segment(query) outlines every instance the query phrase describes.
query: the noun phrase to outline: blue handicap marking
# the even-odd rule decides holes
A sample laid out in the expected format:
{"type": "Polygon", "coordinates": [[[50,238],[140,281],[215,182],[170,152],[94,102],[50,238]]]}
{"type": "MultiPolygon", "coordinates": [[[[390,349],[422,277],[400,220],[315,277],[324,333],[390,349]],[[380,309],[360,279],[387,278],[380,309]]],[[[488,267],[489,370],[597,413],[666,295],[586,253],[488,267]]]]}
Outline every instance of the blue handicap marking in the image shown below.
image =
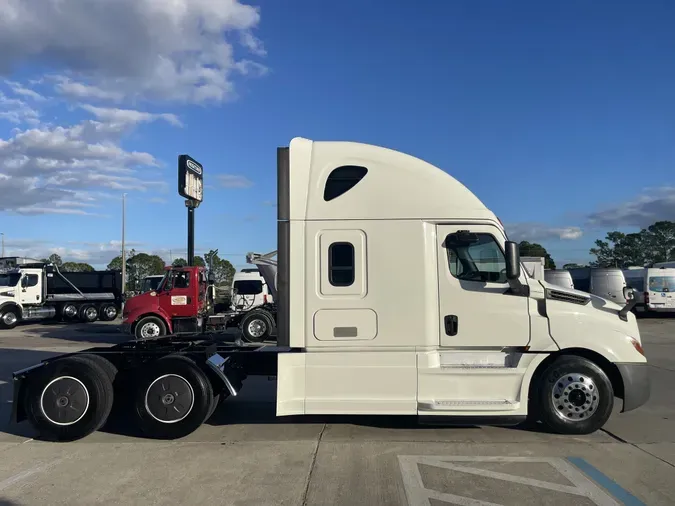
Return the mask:
{"type": "Polygon", "coordinates": [[[647,506],[643,502],[622,487],[610,478],[605,475],[582,458],[578,457],[568,457],[567,460],[579,469],[590,478],[605,489],[626,506],[647,506]]]}

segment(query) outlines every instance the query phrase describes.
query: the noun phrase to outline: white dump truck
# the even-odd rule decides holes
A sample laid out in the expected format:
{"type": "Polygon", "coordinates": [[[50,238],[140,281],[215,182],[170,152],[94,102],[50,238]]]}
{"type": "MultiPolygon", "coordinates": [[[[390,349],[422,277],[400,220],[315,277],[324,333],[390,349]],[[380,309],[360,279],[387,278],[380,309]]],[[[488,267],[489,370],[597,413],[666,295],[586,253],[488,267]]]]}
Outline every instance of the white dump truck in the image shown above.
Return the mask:
{"type": "MultiPolygon", "coordinates": [[[[596,431],[608,420],[617,396],[625,412],[641,406],[649,397],[647,362],[630,302],[622,306],[590,294],[532,279],[520,265],[517,243],[509,241],[500,220],[472,192],[447,173],[415,157],[386,148],[353,142],[317,142],[297,137],[278,151],[277,343],[242,346],[211,340],[211,336],[167,336],[129,341],[109,348],[96,348],[48,359],[14,375],[14,419],[28,419],[43,436],[63,441],[81,438],[103,426],[115,399],[130,400],[129,414],[149,437],[175,438],[191,433],[205,421],[224,398],[237,395],[249,375],[276,376],[276,415],[337,414],[416,415],[444,422],[514,425],[529,417],[560,433],[581,434],[596,431]],[[112,386],[130,389],[120,395],[112,386]]],[[[192,280],[177,266],[155,294],[179,309],[192,295],[175,295],[173,279],[181,279],[179,290],[196,283],[208,290],[202,275],[192,280]]]]}

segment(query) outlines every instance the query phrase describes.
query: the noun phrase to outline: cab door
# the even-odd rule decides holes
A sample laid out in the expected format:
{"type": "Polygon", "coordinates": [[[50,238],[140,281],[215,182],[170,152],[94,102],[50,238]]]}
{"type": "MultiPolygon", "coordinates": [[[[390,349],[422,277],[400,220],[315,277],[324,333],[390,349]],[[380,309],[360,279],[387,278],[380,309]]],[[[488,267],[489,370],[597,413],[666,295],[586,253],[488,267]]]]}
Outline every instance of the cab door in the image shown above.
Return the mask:
{"type": "Polygon", "coordinates": [[[21,279],[20,286],[21,284],[20,301],[22,305],[38,304],[42,303],[42,289],[41,276],[34,273],[26,273],[21,279]]]}
{"type": "MultiPolygon", "coordinates": [[[[440,346],[445,347],[470,349],[483,348],[525,347],[530,341],[530,328],[527,296],[511,294],[506,276],[506,264],[503,247],[505,238],[501,230],[494,226],[484,225],[437,225],[437,234],[440,326],[440,346]]],[[[527,283],[524,274],[521,268],[521,283],[527,283]]]]}
{"type": "Polygon", "coordinates": [[[196,271],[190,270],[172,270],[169,274],[162,288],[162,291],[158,293],[159,303],[162,310],[172,318],[177,317],[195,317],[197,313],[198,302],[198,286],[199,280],[195,278],[196,271]]]}

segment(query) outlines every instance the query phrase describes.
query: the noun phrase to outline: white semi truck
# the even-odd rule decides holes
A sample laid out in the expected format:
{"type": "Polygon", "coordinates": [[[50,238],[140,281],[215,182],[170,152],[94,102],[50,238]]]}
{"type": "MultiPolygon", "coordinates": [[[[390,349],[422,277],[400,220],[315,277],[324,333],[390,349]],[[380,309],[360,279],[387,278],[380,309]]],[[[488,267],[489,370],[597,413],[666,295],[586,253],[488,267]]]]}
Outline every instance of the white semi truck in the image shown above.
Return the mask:
{"type": "MultiPolygon", "coordinates": [[[[14,419],[28,419],[45,438],[76,440],[103,426],[115,399],[131,399],[130,414],[149,437],[181,438],[198,428],[226,396],[237,396],[248,375],[276,376],[276,415],[335,414],[415,415],[459,423],[516,424],[529,417],[560,433],[581,434],[597,430],[609,419],[616,397],[622,400],[622,411],[634,410],[650,397],[647,364],[631,303],[621,306],[596,296],[530,278],[521,267],[517,244],[509,241],[500,221],[474,194],[449,174],[413,156],[377,146],[351,142],[316,142],[298,137],[278,152],[277,345],[239,345],[210,340],[210,336],[167,336],[129,341],[110,348],[97,348],[49,359],[14,374],[14,419]],[[114,393],[113,385],[126,385],[131,394],[114,393]],[[401,287],[415,296],[401,297],[401,287]]],[[[178,310],[193,296],[186,286],[208,286],[202,271],[175,267],[154,295],[178,310]]],[[[199,318],[174,316],[174,327],[204,324],[199,318]]]]}
{"type": "Polygon", "coordinates": [[[55,319],[66,321],[92,322],[97,320],[108,321],[114,320],[120,312],[123,298],[120,273],[115,271],[61,272],[56,265],[35,260],[12,258],[0,258],[0,329],[11,329],[21,322],[55,319]]]}

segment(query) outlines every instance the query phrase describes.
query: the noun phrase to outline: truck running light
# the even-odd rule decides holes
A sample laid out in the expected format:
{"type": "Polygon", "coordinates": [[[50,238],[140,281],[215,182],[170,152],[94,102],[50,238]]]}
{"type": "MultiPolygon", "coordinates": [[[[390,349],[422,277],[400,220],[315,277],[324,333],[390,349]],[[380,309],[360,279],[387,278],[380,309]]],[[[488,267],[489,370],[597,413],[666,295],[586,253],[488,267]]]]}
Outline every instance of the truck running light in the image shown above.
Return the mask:
{"type": "Polygon", "coordinates": [[[264,304],[267,304],[268,300],[267,298],[267,294],[264,294],[263,298],[264,304]]]}
{"type": "Polygon", "coordinates": [[[640,342],[636,339],[632,337],[629,337],[629,339],[634,348],[642,355],[645,356],[644,350],[640,342]]]}

